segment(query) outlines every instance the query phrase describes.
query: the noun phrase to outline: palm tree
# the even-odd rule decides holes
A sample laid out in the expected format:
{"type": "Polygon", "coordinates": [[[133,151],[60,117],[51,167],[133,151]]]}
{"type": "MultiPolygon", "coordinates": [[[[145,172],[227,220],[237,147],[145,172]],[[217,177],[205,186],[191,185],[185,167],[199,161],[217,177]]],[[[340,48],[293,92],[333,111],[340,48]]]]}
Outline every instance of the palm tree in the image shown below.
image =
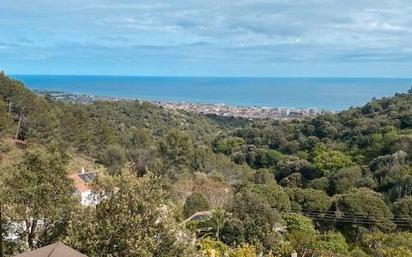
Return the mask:
{"type": "Polygon", "coordinates": [[[220,239],[220,232],[221,230],[229,219],[231,215],[224,210],[222,209],[216,209],[212,211],[212,215],[211,216],[206,222],[207,225],[211,227],[214,234],[215,239],[219,241],[220,239]]]}

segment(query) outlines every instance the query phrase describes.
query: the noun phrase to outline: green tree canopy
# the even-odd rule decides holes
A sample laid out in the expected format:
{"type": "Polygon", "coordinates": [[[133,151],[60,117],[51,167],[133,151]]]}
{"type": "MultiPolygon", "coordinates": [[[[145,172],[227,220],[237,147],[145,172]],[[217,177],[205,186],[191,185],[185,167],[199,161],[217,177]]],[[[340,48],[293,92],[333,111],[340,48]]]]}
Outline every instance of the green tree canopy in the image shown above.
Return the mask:
{"type": "Polygon", "coordinates": [[[100,179],[96,188],[101,197],[100,202],[94,209],[87,209],[80,213],[78,218],[73,221],[72,227],[66,241],[90,256],[128,256],[132,257],[145,256],[161,257],[172,256],[193,256],[193,249],[190,243],[191,239],[173,217],[173,213],[162,180],[150,173],[140,178],[131,175],[129,171],[125,171],[120,175],[112,178],[100,179]]]}
{"type": "Polygon", "coordinates": [[[334,194],[343,193],[350,190],[351,189],[357,187],[361,182],[362,176],[362,172],[360,168],[356,166],[353,167],[345,168],[341,170],[335,174],[330,178],[330,186],[329,190],[331,194],[334,194]]]}
{"type": "Polygon", "coordinates": [[[393,213],[395,218],[404,222],[406,226],[404,227],[399,227],[402,229],[408,229],[412,228],[412,196],[407,196],[395,202],[393,206],[393,213]],[[408,225],[410,226],[408,228],[407,224],[408,225]]]}
{"type": "Polygon", "coordinates": [[[303,232],[307,234],[309,236],[316,236],[316,231],[313,223],[311,219],[307,217],[300,214],[296,214],[291,213],[287,214],[284,214],[283,217],[286,223],[286,228],[288,232],[288,233],[297,232],[303,232]]]}
{"type": "Polygon", "coordinates": [[[327,232],[321,235],[320,236],[320,240],[317,242],[316,247],[317,250],[322,250],[336,254],[347,255],[349,252],[349,246],[344,236],[341,234],[337,232],[327,232]]]}
{"type": "Polygon", "coordinates": [[[292,205],[292,209],[298,211],[307,211],[326,212],[330,207],[332,203],[332,199],[323,191],[309,188],[305,189],[296,188],[287,190],[292,205]]]}
{"type": "Polygon", "coordinates": [[[225,227],[223,228],[221,237],[224,242],[230,245],[234,243],[249,243],[256,246],[263,251],[269,251],[274,248],[277,244],[278,233],[275,229],[283,222],[281,216],[277,210],[272,208],[270,204],[266,198],[248,190],[241,191],[235,197],[231,211],[232,215],[231,219],[228,220],[225,227]]]}
{"type": "Polygon", "coordinates": [[[0,136],[9,128],[10,124],[10,116],[9,116],[6,103],[4,101],[0,100],[0,136]]]}
{"type": "Polygon", "coordinates": [[[317,147],[315,151],[314,164],[315,167],[320,170],[325,174],[335,173],[336,172],[343,168],[345,168],[353,165],[351,158],[351,157],[339,151],[333,150],[329,150],[321,147],[317,147]]]}
{"type": "Polygon", "coordinates": [[[40,149],[34,149],[27,152],[22,161],[11,168],[10,173],[6,176],[4,184],[5,186],[5,204],[11,212],[9,219],[13,222],[19,224],[16,232],[24,247],[32,249],[51,243],[63,236],[74,204],[72,183],[67,176],[66,169],[67,161],[65,156],[56,151],[40,149]]]}
{"type": "Polygon", "coordinates": [[[199,211],[206,211],[209,209],[209,205],[207,201],[203,195],[201,193],[197,192],[193,192],[186,200],[186,201],[183,208],[183,216],[186,218],[190,217],[190,216],[199,211]]]}
{"type": "Polygon", "coordinates": [[[412,257],[412,233],[408,232],[404,232],[396,233],[385,234],[381,232],[377,232],[375,233],[368,233],[364,235],[361,239],[361,245],[365,247],[366,252],[372,256],[397,257],[412,257]]]}
{"type": "Polygon", "coordinates": [[[280,211],[287,211],[291,209],[290,201],[286,193],[283,188],[275,184],[255,184],[246,186],[243,190],[254,194],[268,204],[272,208],[276,209],[280,211]]]}
{"type": "Polygon", "coordinates": [[[194,151],[193,146],[192,138],[188,134],[174,128],[165,138],[165,139],[160,142],[160,149],[166,158],[170,160],[172,164],[179,165],[187,165],[187,166],[191,164],[193,151],[194,151]]]}
{"type": "Polygon", "coordinates": [[[391,220],[393,216],[387,205],[383,200],[381,194],[380,194],[368,189],[363,188],[359,189],[354,189],[344,194],[336,195],[333,208],[342,214],[337,215],[338,224],[341,217],[342,221],[339,226],[345,228],[345,232],[356,232],[353,227],[372,229],[370,230],[379,229],[385,231],[390,231],[395,227],[391,220]]]}
{"type": "Polygon", "coordinates": [[[122,146],[118,145],[108,145],[107,148],[102,151],[99,155],[99,162],[105,165],[108,169],[111,174],[115,174],[117,172],[122,169],[122,167],[126,164],[127,160],[126,153],[125,149],[122,146]]]}

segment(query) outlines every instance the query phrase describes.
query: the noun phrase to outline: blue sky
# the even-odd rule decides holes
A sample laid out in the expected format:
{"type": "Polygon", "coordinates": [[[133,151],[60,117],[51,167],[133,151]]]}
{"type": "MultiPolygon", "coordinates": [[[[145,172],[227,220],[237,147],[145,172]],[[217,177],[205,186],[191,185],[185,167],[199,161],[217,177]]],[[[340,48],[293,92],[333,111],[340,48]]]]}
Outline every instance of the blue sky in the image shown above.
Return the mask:
{"type": "Polygon", "coordinates": [[[357,77],[412,77],[412,5],[409,0],[270,0],[198,0],[194,1],[176,0],[161,1],[147,0],[0,0],[0,68],[11,74],[97,74],[142,75],[215,76],[330,76],[357,77]]]}

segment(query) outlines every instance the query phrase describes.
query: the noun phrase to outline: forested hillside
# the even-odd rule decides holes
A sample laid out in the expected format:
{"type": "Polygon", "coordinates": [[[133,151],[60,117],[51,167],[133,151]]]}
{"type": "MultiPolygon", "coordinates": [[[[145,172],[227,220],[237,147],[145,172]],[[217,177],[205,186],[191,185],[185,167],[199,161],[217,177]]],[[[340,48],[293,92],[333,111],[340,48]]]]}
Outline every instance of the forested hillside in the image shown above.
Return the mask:
{"type": "Polygon", "coordinates": [[[252,121],[206,116],[186,112],[170,111],[145,102],[135,101],[100,101],[85,105],[59,102],[49,96],[43,97],[36,96],[19,82],[0,74],[0,204],[2,212],[2,240],[6,255],[40,247],[60,240],[90,256],[258,256],[289,256],[294,252],[311,256],[396,257],[412,256],[412,91],[391,97],[371,101],[364,106],[335,114],[327,114],[304,120],[287,121],[259,120],[252,121]],[[101,202],[93,207],[80,206],[73,195],[73,183],[66,175],[74,172],[69,164],[76,161],[77,156],[103,167],[93,187],[101,202]],[[207,218],[199,221],[185,220],[198,211],[211,211],[207,218]]]}

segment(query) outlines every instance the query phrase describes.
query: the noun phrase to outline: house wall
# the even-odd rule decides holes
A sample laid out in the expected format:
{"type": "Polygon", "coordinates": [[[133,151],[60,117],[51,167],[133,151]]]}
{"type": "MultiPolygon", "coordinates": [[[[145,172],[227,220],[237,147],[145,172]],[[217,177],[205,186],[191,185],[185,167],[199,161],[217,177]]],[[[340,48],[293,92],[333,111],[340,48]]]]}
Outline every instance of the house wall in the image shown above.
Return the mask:
{"type": "Polygon", "coordinates": [[[81,200],[81,205],[88,206],[95,205],[96,203],[95,195],[90,191],[80,192],[81,200]]]}

